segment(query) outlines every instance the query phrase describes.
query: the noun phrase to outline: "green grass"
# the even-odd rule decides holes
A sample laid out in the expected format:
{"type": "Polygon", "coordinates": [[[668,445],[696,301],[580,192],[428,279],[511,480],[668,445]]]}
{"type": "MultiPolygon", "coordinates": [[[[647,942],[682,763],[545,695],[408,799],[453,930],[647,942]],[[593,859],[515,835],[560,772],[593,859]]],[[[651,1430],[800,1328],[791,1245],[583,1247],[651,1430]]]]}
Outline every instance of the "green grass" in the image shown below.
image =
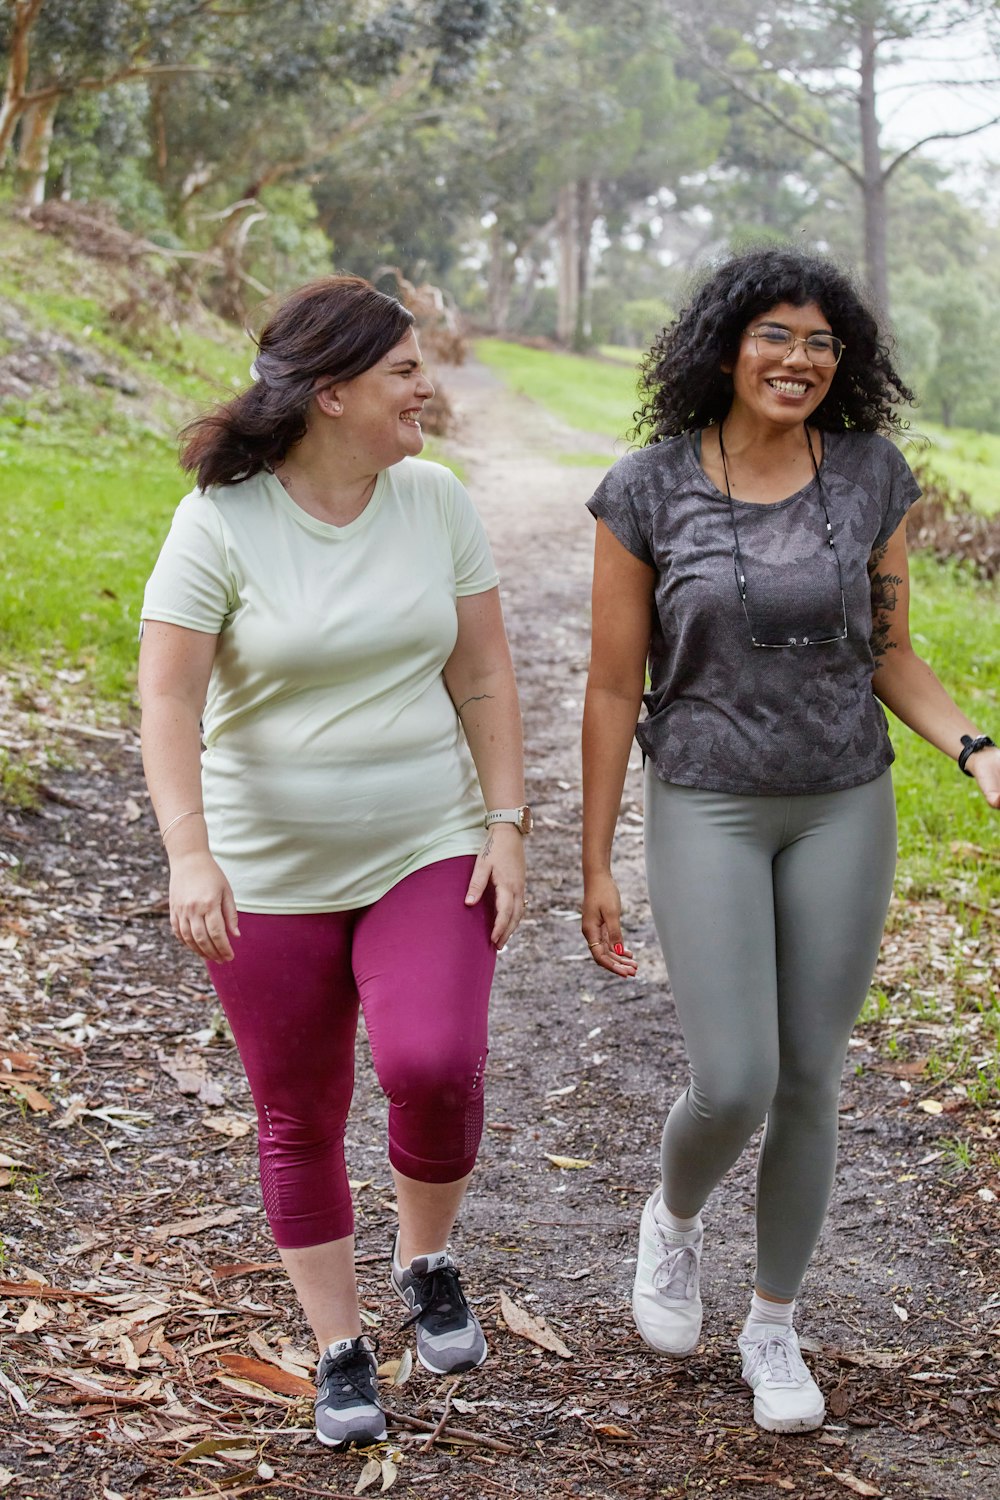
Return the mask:
{"type": "Polygon", "coordinates": [[[925,454],[931,467],[945,479],[950,489],[963,491],[968,494],[975,508],[991,514],[1000,513],[1000,435],[958,428],[946,429],[935,424],[921,421],[917,412],[911,420],[912,431],[915,437],[925,436],[930,439],[930,448],[903,449],[912,463],[925,454]]]}
{"type": "Polygon", "coordinates": [[[476,341],[475,352],[480,360],[499,375],[509,387],[536,401],[574,428],[620,439],[631,426],[636,405],[635,372],[627,367],[578,355],[548,352],[494,339],[476,341]]]}

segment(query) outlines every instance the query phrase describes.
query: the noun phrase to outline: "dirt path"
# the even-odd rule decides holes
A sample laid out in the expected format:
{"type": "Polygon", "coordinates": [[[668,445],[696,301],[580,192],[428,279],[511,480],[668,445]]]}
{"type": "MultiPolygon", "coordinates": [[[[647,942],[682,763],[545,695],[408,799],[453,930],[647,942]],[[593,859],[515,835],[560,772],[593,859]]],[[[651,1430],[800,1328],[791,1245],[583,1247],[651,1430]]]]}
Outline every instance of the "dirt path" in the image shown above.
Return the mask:
{"type": "MultiPolygon", "coordinates": [[[[628,1303],[639,1209],[655,1178],[660,1120],[684,1078],[682,1053],[642,892],[639,768],[630,773],[617,862],[641,978],[619,985],[590,964],[578,927],[579,716],[584,685],[592,524],[581,506],[601,470],[557,463],[558,455],[600,450],[469,366],[447,382],[463,419],[454,447],[494,542],[523,693],[531,799],[538,813],[529,916],[498,970],[483,1159],[454,1242],[492,1344],[487,1366],[461,1379],[448,1421],[482,1440],[419,1451],[424,1435],[392,1425],[402,1455],[394,1493],[448,1500],[494,1496],[867,1495],[977,1500],[1000,1495],[1000,1410],[995,1356],[1000,1294],[979,1204],[945,1189],[941,1122],[915,1109],[899,1079],[872,1070],[879,1057],[860,1036],[845,1077],[841,1168],[833,1211],[800,1304],[800,1325],[831,1406],[823,1433],[777,1441],[756,1431],[733,1352],[752,1273],[752,1160],[749,1152],[709,1205],[704,1345],[682,1366],[651,1357],[631,1325],[628,1303]],[[500,1318],[500,1291],[557,1333],[569,1359],[514,1336],[500,1318]],[[551,1155],[590,1164],[560,1169],[551,1155]]],[[[0,926],[0,1178],[6,1180],[0,1294],[0,1467],[0,1487],[17,1496],[144,1500],[209,1493],[352,1494],[363,1459],[317,1451],[302,1401],[264,1386],[281,1356],[293,1382],[308,1338],[274,1261],[259,1203],[247,1096],[236,1056],[217,1026],[200,967],[172,945],[163,915],[163,876],[131,734],[111,740],[53,726],[50,704],[0,703],[8,731],[75,747],[73,769],[51,773],[41,814],[5,814],[0,840],[6,870],[0,926]],[[192,1444],[229,1435],[243,1448],[190,1455],[192,1444]]],[[[389,1359],[406,1345],[383,1275],[393,1205],[383,1149],[384,1112],[362,1041],[348,1152],[359,1211],[358,1248],[368,1314],[389,1359]]],[[[447,1391],[420,1370],[387,1399],[404,1418],[436,1424],[447,1391]]]]}

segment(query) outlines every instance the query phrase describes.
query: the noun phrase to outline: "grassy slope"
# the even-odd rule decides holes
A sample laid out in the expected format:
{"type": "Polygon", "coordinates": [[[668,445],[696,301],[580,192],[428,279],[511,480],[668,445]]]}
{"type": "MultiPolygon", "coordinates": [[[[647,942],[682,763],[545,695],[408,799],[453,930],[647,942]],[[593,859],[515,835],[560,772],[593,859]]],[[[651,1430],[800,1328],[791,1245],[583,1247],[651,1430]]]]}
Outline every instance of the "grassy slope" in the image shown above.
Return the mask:
{"type": "MultiPolygon", "coordinates": [[[[938,892],[954,902],[986,906],[1000,899],[1000,861],[980,853],[996,848],[997,817],[950,762],[895,720],[891,728],[898,756],[894,772],[899,800],[901,874],[916,892],[938,892]]],[[[1000,589],[974,581],[959,570],[944,568],[923,556],[914,557],[911,622],[915,643],[969,714],[1000,740],[1000,602],[1000,589]]],[[[634,373],[621,363],[548,352],[485,339],[477,345],[477,354],[508,383],[576,427],[621,439],[628,428],[634,404],[634,373]]],[[[1000,440],[975,433],[976,447],[951,434],[956,446],[948,453],[962,453],[972,473],[995,444],[1000,459],[1000,440]]]]}
{"type": "MultiPolygon", "coordinates": [[[[96,352],[142,388],[132,397],[97,386],[61,381],[56,389],[37,389],[29,400],[0,400],[0,663],[76,675],[93,698],[114,709],[125,709],[133,698],[138,621],[143,588],[177,502],[192,485],[177,465],[175,432],[188,417],[245,384],[253,349],[242,332],[200,313],[196,324],[172,330],[152,317],[128,343],[110,311],[129,297],[131,272],[72,252],[64,243],[0,215],[0,295],[31,327],[59,334],[90,353],[96,352]]],[[[426,456],[442,458],[430,444],[426,456]]]]}
{"type": "Polygon", "coordinates": [[[0,402],[0,636],[5,661],[78,673],[99,700],[125,703],[132,693],[139,607],[143,586],[178,499],[189,485],[177,466],[174,430],[185,417],[243,382],[249,358],[246,338],[205,317],[199,329],[173,332],[152,320],[132,342],[123,342],[110,311],[130,294],[130,272],[74,253],[64,243],[4,217],[0,221],[0,294],[32,328],[59,334],[88,352],[99,354],[141,388],[133,397],[87,383],[38,388],[28,400],[0,402]]]}

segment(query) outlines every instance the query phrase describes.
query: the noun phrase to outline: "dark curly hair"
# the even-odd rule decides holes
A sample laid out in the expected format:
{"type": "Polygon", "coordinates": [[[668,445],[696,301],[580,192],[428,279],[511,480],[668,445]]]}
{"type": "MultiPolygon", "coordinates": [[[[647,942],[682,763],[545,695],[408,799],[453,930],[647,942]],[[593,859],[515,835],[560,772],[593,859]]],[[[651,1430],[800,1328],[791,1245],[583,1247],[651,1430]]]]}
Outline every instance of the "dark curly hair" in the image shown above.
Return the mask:
{"type": "Polygon", "coordinates": [[[181,468],[196,473],[199,486],[232,485],[280,462],[306,432],[309,407],[318,389],[350,380],[372,367],[404,337],[415,322],[413,313],[360,277],[341,275],[319,279],[295,290],[282,301],[261,331],[253,368],[254,382],[247,390],[191,422],[182,431],[181,468]]]}
{"type": "Polygon", "coordinates": [[[820,430],[902,431],[906,425],[896,407],[914,401],[914,395],[893,366],[890,347],[866,301],[849,276],[828,259],[791,249],[767,247],[736,254],[708,273],[679,317],[662,331],[644,360],[639,385],[640,405],[630,437],[645,446],[722,421],[733,402],[733,382],[721,365],[735,360],[746,325],[781,302],[800,307],[814,301],[846,347],[827,394],[809,419],[820,430]]]}

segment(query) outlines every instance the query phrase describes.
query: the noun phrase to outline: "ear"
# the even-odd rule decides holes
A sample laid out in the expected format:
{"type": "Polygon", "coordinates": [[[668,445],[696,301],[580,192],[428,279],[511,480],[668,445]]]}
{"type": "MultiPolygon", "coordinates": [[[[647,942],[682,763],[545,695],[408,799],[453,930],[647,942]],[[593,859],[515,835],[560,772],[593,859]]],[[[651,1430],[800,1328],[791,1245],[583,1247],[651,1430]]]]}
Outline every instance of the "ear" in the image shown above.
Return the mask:
{"type": "Polygon", "coordinates": [[[335,417],[341,415],[343,411],[343,403],[338,388],[334,386],[322,388],[315,393],[315,399],[320,410],[324,415],[335,417]]]}

